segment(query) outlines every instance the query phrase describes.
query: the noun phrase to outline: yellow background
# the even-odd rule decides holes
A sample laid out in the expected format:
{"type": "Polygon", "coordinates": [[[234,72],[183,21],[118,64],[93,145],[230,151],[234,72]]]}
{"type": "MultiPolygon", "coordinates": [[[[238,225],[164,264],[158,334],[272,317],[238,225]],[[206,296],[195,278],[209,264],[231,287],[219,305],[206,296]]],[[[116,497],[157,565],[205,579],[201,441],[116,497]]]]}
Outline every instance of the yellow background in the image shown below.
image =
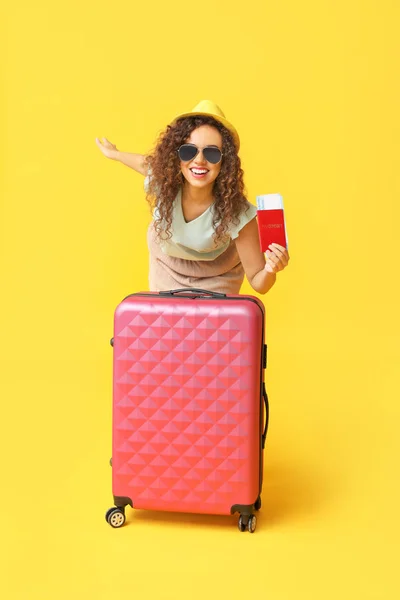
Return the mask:
{"type": "Polygon", "coordinates": [[[210,598],[331,599],[398,599],[399,489],[399,296],[398,292],[399,164],[399,4],[393,0],[304,0],[195,3],[181,2],[32,2],[8,4],[1,20],[2,91],[1,130],[1,559],[0,597],[48,600],[150,598],[178,600],[210,598]],[[218,103],[240,131],[249,200],[261,193],[278,192],[284,195],[291,254],[290,266],[267,296],[269,359],[267,378],[271,402],[271,426],[266,455],[263,506],[255,535],[239,534],[235,518],[171,515],[128,511],[128,527],[114,531],[105,523],[104,513],[112,504],[109,460],[111,444],[111,337],[114,308],[126,294],[147,288],[146,228],[149,218],[140,175],[104,158],[95,145],[95,136],[106,136],[125,151],[147,152],[165,123],[206,97],[218,103]]]}

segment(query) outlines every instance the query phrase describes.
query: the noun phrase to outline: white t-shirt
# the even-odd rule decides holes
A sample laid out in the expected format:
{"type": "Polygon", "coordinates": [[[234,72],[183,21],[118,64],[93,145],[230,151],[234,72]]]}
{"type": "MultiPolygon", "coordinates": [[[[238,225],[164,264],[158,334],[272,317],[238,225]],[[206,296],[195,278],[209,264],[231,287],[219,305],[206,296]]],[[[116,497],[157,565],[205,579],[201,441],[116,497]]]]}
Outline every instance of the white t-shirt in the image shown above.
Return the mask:
{"type": "MultiPolygon", "coordinates": [[[[214,232],[213,221],[213,204],[197,218],[189,222],[185,221],[182,208],[182,190],[180,189],[174,201],[173,208],[171,229],[172,237],[167,240],[160,239],[160,246],[164,253],[170,256],[188,260],[200,260],[209,261],[213,260],[222,254],[228,247],[231,241],[237,238],[241,229],[257,215],[257,211],[256,207],[247,201],[247,210],[240,215],[238,225],[231,225],[224,239],[216,245],[213,236],[214,232]]],[[[152,215],[155,219],[158,215],[157,207],[152,215]]],[[[148,178],[145,179],[145,189],[147,188],[148,182],[148,178]]]]}

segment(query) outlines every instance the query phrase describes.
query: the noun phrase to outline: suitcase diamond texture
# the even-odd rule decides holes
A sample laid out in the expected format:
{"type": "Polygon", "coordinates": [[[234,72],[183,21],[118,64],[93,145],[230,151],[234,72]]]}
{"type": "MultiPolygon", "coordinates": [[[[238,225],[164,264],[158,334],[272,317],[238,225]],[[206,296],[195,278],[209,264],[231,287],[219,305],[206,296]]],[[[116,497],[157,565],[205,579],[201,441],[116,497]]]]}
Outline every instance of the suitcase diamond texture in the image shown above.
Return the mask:
{"type": "MultiPolygon", "coordinates": [[[[248,331],[248,320],[241,323],[240,315],[225,317],[219,308],[205,311],[198,307],[184,313],[177,307],[163,310],[162,304],[143,307],[126,322],[114,342],[114,411],[113,478],[119,489],[113,492],[131,497],[136,508],[156,506],[160,503],[171,510],[202,506],[202,511],[228,513],[236,491],[238,504],[255,466],[251,465],[249,435],[256,440],[259,429],[259,366],[254,370],[254,359],[260,356],[248,331]],[[249,402],[249,393],[255,401],[249,402]]],[[[257,481],[253,493],[257,494],[257,481]]]]}

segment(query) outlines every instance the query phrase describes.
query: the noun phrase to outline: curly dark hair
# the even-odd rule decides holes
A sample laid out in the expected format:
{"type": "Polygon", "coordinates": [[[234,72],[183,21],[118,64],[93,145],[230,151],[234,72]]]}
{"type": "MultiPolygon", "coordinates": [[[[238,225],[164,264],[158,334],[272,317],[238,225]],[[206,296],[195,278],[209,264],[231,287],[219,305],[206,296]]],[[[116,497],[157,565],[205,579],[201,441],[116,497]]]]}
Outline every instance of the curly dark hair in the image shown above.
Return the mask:
{"type": "Polygon", "coordinates": [[[217,129],[222,137],[223,158],[220,171],[214,183],[213,192],[215,198],[213,215],[214,239],[216,243],[225,239],[230,225],[238,225],[239,217],[247,208],[241,163],[233,138],[229,130],[218,121],[211,117],[205,116],[190,116],[179,119],[161,133],[154,149],[146,158],[146,162],[151,171],[151,175],[146,197],[152,209],[158,207],[158,216],[155,220],[155,228],[158,239],[162,235],[167,239],[173,236],[171,232],[173,203],[179,190],[185,180],[180,170],[180,161],[177,150],[189,137],[192,131],[203,125],[209,125],[217,129]]]}

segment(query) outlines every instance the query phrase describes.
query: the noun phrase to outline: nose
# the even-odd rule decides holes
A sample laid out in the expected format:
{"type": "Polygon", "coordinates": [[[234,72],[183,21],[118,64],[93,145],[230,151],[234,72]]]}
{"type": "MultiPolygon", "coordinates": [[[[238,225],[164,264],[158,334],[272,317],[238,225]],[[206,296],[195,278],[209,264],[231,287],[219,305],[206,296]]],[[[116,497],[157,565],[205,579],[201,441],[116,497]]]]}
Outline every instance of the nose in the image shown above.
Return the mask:
{"type": "Polygon", "coordinates": [[[193,160],[194,163],[197,164],[203,164],[207,162],[203,154],[203,150],[201,148],[198,153],[193,160]]]}

